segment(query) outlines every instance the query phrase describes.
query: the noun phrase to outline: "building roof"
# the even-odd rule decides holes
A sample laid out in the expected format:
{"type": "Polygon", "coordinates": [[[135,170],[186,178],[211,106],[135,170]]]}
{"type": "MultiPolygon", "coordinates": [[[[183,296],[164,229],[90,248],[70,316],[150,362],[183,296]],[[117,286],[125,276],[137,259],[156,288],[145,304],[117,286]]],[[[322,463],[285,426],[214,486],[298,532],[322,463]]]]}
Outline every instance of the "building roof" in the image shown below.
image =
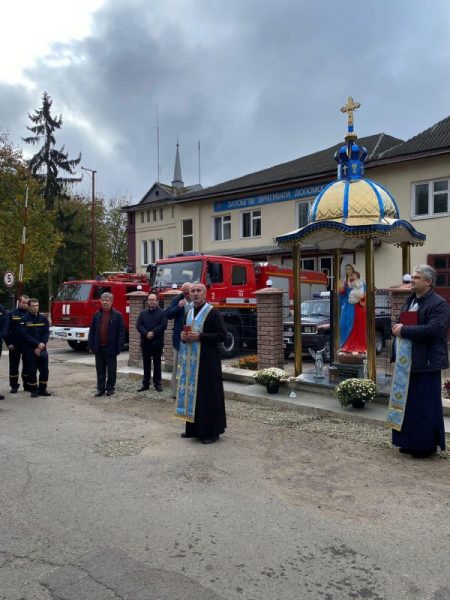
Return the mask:
{"type": "Polygon", "coordinates": [[[378,158],[382,159],[406,156],[414,154],[421,154],[425,152],[436,152],[450,149],[450,116],[449,116],[411,138],[391,148],[378,153],[378,158]]]}
{"type": "MultiPolygon", "coordinates": [[[[237,191],[260,186],[286,183],[300,179],[325,176],[336,173],[336,163],[334,159],[334,154],[342,146],[343,141],[333,146],[288,162],[284,163],[206,188],[199,192],[184,194],[180,200],[184,200],[237,191]]],[[[380,153],[399,144],[403,141],[385,133],[380,133],[358,139],[358,144],[368,149],[368,161],[380,153]]]]}

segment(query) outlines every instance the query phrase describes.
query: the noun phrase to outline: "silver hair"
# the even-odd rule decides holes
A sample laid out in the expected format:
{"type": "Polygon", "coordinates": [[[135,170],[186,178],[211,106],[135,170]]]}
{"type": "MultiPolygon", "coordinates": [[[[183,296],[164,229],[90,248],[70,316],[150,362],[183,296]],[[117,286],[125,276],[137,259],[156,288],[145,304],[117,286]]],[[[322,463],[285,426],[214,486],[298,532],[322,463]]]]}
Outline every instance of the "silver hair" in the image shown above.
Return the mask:
{"type": "Polygon", "coordinates": [[[108,292],[105,292],[101,294],[100,298],[103,299],[111,299],[109,300],[113,301],[114,297],[112,293],[108,292]]]}
{"type": "Polygon", "coordinates": [[[207,290],[205,285],[202,283],[198,281],[196,281],[192,283],[191,287],[196,286],[200,286],[206,294],[206,292],[207,290]]]}
{"type": "Polygon", "coordinates": [[[422,265],[418,265],[414,267],[414,272],[417,272],[421,274],[425,280],[427,280],[431,281],[431,287],[434,288],[436,284],[436,279],[437,275],[435,269],[428,265],[424,264],[422,265]]]}

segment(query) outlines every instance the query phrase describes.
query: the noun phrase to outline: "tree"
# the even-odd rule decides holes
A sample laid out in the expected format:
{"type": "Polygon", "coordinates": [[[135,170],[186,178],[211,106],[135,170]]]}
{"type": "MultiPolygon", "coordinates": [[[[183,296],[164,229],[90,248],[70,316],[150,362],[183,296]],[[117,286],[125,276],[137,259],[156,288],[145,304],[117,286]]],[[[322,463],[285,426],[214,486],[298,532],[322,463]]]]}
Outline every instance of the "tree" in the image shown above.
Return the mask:
{"type": "Polygon", "coordinates": [[[10,269],[18,274],[20,248],[21,244],[24,219],[24,199],[28,186],[28,222],[25,255],[24,282],[43,277],[47,271],[61,240],[59,235],[55,229],[52,215],[45,210],[44,201],[40,193],[40,185],[32,176],[25,161],[22,156],[21,151],[14,147],[8,136],[0,132],[0,208],[2,217],[0,221],[0,271],[10,269]]]}
{"type": "Polygon", "coordinates": [[[107,232],[107,237],[109,252],[110,266],[110,270],[115,271],[120,271],[125,268],[128,260],[127,249],[127,215],[122,208],[128,205],[128,201],[126,197],[115,196],[107,203],[105,218],[105,225],[107,232]]]}
{"type": "Polygon", "coordinates": [[[77,159],[70,159],[63,145],[59,150],[55,148],[56,142],[54,131],[62,128],[62,115],[56,118],[51,115],[52,98],[44,91],[42,98],[42,105],[40,109],[35,110],[34,114],[27,114],[34,125],[26,128],[35,135],[22,139],[28,144],[34,145],[43,142],[42,148],[30,159],[28,165],[31,172],[43,185],[43,194],[46,210],[53,210],[56,197],[66,197],[68,186],[82,180],[75,177],[59,177],[60,170],[73,176],[81,159],[81,152],[77,159]]]}

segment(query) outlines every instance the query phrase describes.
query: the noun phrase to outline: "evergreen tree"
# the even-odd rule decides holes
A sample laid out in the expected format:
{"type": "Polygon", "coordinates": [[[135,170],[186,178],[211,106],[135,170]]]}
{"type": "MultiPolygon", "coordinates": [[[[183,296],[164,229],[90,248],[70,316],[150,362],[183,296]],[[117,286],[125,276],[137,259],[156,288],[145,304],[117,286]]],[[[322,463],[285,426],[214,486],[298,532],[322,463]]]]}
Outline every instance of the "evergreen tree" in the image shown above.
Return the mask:
{"type": "Polygon", "coordinates": [[[77,159],[70,159],[63,145],[59,150],[55,148],[56,143],[54,132],[62,127],[62,115],[57,118],[51,116],[52,98],[44,91],[42,98],[42,105],[40,109],[35,110],[34,114],[27,114],[34,125],[26,128],[35,135],[22,139],[28,144],[34,145],[43,142],[42,148],[30,159],[28,165],[33,175],[43,183],[43,194],[46,210],[53,210],[56,197],[65,197],[67,188],[71,184],[81,181],[78,177],[60,177],[58,172],[62,171],[67,174],[74,175],[77,166],[81,160],[81,152],[77,159]]]}

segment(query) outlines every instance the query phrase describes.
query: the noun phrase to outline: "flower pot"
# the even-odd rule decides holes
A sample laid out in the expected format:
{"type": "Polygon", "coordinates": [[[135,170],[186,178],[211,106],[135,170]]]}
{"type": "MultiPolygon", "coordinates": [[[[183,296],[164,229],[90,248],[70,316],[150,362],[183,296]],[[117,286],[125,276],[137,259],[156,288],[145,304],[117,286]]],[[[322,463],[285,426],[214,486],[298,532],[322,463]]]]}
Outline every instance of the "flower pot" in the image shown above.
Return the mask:
{"type": "Polygon", "coordinates": [[[363,409],[365,406],[365,401],[357,400],[356,400],[352,402],[352,404],[353,408],[358,409],[363,409]]]}
{"type": "Polygon", "coordinates": [[[278,393],[280,385],[279,382],[273,382],[266,384],[267,393],[273,394],[278,393]]]}

